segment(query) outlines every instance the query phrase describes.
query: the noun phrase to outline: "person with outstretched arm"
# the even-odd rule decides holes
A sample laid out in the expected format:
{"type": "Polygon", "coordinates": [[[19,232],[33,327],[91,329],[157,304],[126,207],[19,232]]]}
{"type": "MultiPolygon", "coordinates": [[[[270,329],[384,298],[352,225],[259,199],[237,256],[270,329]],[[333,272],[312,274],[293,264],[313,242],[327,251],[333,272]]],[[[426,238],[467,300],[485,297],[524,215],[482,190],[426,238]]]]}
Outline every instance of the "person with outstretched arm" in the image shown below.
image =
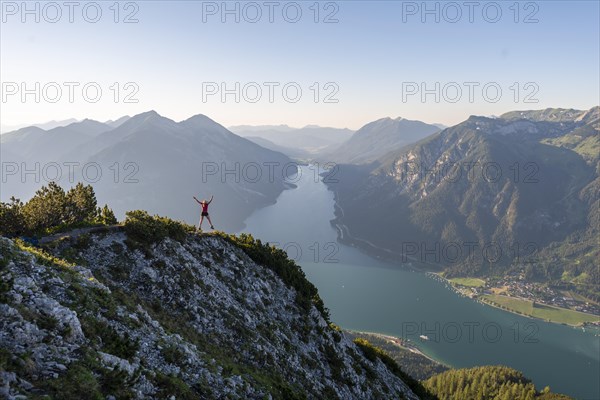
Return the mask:
{"type": "Polygon", "coordinates": [[[211,195],[211,196],[210,200],[205,200],[199,201],[195,196],[193,197],[196,202],[200,204],[202,208],[201,215],[198,227],[197,229],[200,230],[205,216],[207,218],[209,223],[210,223],[211,229],[215,229],[210,218],[208,211],[208,207],[209,205],[212,201],[214,196],[211,195]]]}

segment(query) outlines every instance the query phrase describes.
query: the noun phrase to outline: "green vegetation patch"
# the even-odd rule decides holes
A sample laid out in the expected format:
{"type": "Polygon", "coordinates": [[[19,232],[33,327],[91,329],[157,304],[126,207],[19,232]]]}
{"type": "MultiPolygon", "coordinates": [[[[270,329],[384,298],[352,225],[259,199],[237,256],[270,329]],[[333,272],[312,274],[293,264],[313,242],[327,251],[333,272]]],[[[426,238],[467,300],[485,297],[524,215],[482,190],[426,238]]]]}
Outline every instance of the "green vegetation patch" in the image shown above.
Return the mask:
{"type": "Polygon", "coordinates": [[[528,316],[538,318],[552,322],[577,326],[587,322],[599,321],[600,317],[594,315],[557,307],[542,304],[522,299],[500,295],[485,295],[480,297],[483,300],[499,307],[528,316]]]}
{"type": "Polygon", "coordinates": [[[483,366],[466,369],[453,369],[434,376],[423,382],[424,386],[434,394],[440,400],[456,400],[487,399],[507,400],[562,399],[569,399],[569,397],[551,393],[547,386],[540,394],[536,390],[534,384],[520,372],[511,368],[503,366],[483,366]]]}
{"type": "Polygon", "coordinates": [[[187,384],[175,375],[169,375],[158,372],[154,379],[154,384],[159,388],[158,393],[161,398],[169,399],[173,396],[177,399],[186,400],[196,400],[198,397],[194,390],[187,384]]]}
{"type": "Polygon", "coordinates": [[[135,244],[144,245],[151,245],[159,242],[168,237],[181,242],[184,241],[188,233],[195,231],[195,227],[164,217],[149,215],[146,211],[140,210],[126,212],[126,218],[124,223],[124,227],[129,239],[128,245],[132,240],[135,244]]]}
{"type": "Polygon", "coordinates": [[[90,339],[95,344],[100,347],[100,350],[106,353],[111,354],[124,359],[131,360],[135,355],[139,349],[139,342],[130,338],[127,333],[120,334],[113,328],[105,322],[97,318],[88,315],[80,317],[82,329],[86,337],[90,339]]]}
{"type": "Polygon", "coordinates": [[[106,205],[102,208],[97,207],[97,202],[94,191],[91,185],[84,185],[80,183],[66,192],[56,182],[51,182],[46,186],[42,186],[28,202],[24,203],[12,196],[9,203],[0,202],[0,235],[9,237],[30,236],[45,236],[78,228],[117,224],[117,221],[111,209],[106,205]]]}
{"type": "Polygon", "coordinates": [[[453,278],[448,280],[452,283],[463,286],[470,287],[482,287],[485,285],[485,281],[481,279],[477,278],[453,278]]]}
{"type": "Polygon", "coordinates": [[[76,265],[69,262],[62,258],[56,257],[53,255],[38,247],[35,247],[27,243],[20,239],[15,239],[14,242],[18,248],[31,254],[35,256],[37,263],[50,267],[60,267],[64,269],[70,269],[76,265]]]}
{"type": "Polygon", "coordinates": [[[132,376],[117,368],[111,370],[102,366],[97,353],[87,350],[79,360],[73,362],[67,366],[67,370],[56,379],[46,379],[35,382],[36,390],[45,395],[38,397],[43,399],[78,400],[83,399],[102,400],[111,395],[119,399],[127,400],[135,398],[131,387],[140,374],[135,372],[132,376]]]}

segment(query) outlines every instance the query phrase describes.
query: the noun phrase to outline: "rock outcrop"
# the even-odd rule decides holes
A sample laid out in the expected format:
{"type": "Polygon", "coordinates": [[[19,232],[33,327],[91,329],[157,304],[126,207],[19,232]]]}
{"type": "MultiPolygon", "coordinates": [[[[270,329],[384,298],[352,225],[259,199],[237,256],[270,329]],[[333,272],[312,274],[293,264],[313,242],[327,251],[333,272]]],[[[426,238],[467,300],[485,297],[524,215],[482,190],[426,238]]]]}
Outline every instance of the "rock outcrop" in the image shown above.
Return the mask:
{"type": "Polygon", "coordinates": [[[0,397],[11,398],[34,397],[46,394],[59,399],[186,398],[227,399],[373,399],[418,398],[404,382],[378,358],[372,361],[348,338],[327,320],[327,315],[314,304],[300,303],[297,288],[281,277],[282,272],[256,262],[245,249],[224,236],[188,234],[182,241],[166,238],[154,244],[142,245],[127,238],[126,232],[105,232],[61,240],[42,250],[5,238],[0,238],[0,397]]]}

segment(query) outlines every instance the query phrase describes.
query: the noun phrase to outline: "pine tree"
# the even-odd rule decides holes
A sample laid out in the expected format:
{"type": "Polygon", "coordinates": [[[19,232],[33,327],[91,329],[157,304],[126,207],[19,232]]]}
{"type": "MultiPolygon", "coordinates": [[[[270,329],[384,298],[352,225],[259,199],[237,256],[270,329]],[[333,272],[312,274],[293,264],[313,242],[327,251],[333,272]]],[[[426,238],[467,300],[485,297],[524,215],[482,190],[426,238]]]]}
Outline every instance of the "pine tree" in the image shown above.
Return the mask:
{"type": "Polygon", "coordinates": [[[23,203],[18,199],[11,197],[10,199],[10,203],[0,203],[0,235],[10,237],[18,236],[25,233],[26,229],[23,217],[23,203]]]}
{"type": "Polygon", "coordinates": [[[105,225],[114,225],[118,223],[118,221],[114,214],[114,212],[105,204],[103,208],[98,208],[97,213],[97,222],[98,222],[105,225]]]}
{"type": "Polygon", "coordinates": [[[29,232],[38,232],[44,229],[57,226],[63,223],[65,216],[66,196],[64,191],[59,185],[54,182],[50,182],[48,186],[44,186],[36,192],[36,193],[23,207],[23,214],[26,227],[29,232]]]}
{"type": "Polygon", "coordinates": [[[96,209],[97,203],[94,191],[91,185],[84,186],[82,183],[78,183],[75,187],[69,190],[66,195],[66,209],[65,222],[69,224],[74,224],[93,221],[96,216],[96,209]]]}

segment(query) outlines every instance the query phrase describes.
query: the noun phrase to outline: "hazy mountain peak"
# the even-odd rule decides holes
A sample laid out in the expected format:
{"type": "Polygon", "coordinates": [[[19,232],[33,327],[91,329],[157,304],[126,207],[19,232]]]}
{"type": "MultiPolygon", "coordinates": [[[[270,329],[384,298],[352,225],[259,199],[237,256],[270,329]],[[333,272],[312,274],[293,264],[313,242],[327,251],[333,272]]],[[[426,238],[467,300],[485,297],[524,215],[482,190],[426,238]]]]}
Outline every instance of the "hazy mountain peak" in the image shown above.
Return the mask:
{"type": "Polygon", "coordinates": [[[11,126],[0,124],[0,133],[6,133],[14,131],[31,126],[40,128],[44,130],[49,130],[58,127],[65,126],[74,122],[77,122],[77,119],[73,118],[71,118],[64,120],[54,120],[43,123],[27,124],[22,124],[11,126]]]}
{"type": "Polygon", "coordinates": [[[115,120],[109,120],[104,123],[114,128],[116,128],[131,118],[129,115],[125,115],[115,120]]]}
{"type": "Polygon", "coordinates": [[[36,126],[28,126],[2,135],[1,138],[2,143],[7,143],[11,141],[17,141],[22,140],[29,136],[42,134],[46,132],[45,130],[36,126]]]}
{"type": "Polygon", "coordinates": [[[77,122],[74,122],[66,126],[67,127],[79,126],[83,127],[92,126],[96,126],[100,125],[105,126],[107,125],[103,123],[92,119],[86,118],[82,120],[77,122]]]}
{"type": "Polygon", "coordinates": [[[13,134],[18,132],[25,133],[33,133],[35,132],[40,133],[45,132],[47,131],[43,129],[36,126],[27,126],[29,127],[24,127],[12,132],[7,133],[9,134],[13,134]]]}
{"type": "Polygon", "coordinates": [[[372,122],[378,123],[376,122],[386,122],[393,121],[393,119],[392,118],[388,116],[389,117],[384,117],[376,120],[372,122]]]}
{"type": "Polygon", "coordinates": [[[153,110],[152,110],[135,115],[128,119],[117,127],[111,130],[99,140],[102,142],[106,141],[106,144],[97,143],[93,145],[101,147],[97,148],[104,148],[107,143],[117,141],[121,138],[140,132],[151,133],[166,132],[170,132],[179,128],[173,120],[162,116],[153,110]]]}
{"type": "Polygon", "coordinates": [[[231,139],[232,137],[239,138],[239,137],[217,122],[203,114],[198,114],[178,123],[183,127],[190,131],[195,135],[204,135],[209,134],[213,137],[220,136],[223,138],[227,138],[231,139]]]}
{"type": "Polygon", "coordinates": [[[203,114],[197,114],[189,118],[180,122],[185,125],[199,127],[214,127],[215,125],[222,126],[207,116],[203,114]]]}
{"type": "Polygon", "coordinates": [[[144,124],[153,123],[160,122],[158,121],[169,122],[174,123],[174,121],[162,116],[155,111],[151,110],[146,112],[135,115],[129,119],[121,125],[123,127],[140,126],[144,124]]]}
{"type": "Polygon", "coordinates": [[[385,127],[388,129],[394,129],[398,130],[414,126],[433,126],[417,120],[411,120],[401,117],[393,118],[389,117],[385,117],[367,124],[357,131],[358,134],[365,129],[376,127],[385,127]]]}
{"type": "Polygon", "coordinates": [[[133,117],[134,118],[138,117],[149,118],[161,117],[161,115],[157,112],[154,110],[149,110],[149,111],[138,114],[133,117]]]}
{"type": "Polygon", "coordinates": [[[399,116],[395,118],[389,117],[390,116],[382,118],[381,118],[365,125],[366,126],[367,126],[374,123],[375,124],[382,124],[393,125],[399,123],[414,123],[425,124],[424,122],[416,120],[412,120],[399,116]]]}
{"type": "Polygon", "coordinates": [[[373,161],[381,157],[387,153],[422,139],[429,135],[441,131],[438,127],[419,121],[408,120],[401,117],[394,119],[389,117],[385,117],[369,123],[360,128],[355,134],[332,153],[330,157],[336,162],[360,164],[373,161]]]}
{"type": "Polygon", "coordinates": [[[379,126],[389,126],[394,120],[390,117],[384,117],[370,122],[361,127],[358,131],[356,131],[355,135],[364,133],[365,129],[368,129],[372,127],[379,126]]]}

